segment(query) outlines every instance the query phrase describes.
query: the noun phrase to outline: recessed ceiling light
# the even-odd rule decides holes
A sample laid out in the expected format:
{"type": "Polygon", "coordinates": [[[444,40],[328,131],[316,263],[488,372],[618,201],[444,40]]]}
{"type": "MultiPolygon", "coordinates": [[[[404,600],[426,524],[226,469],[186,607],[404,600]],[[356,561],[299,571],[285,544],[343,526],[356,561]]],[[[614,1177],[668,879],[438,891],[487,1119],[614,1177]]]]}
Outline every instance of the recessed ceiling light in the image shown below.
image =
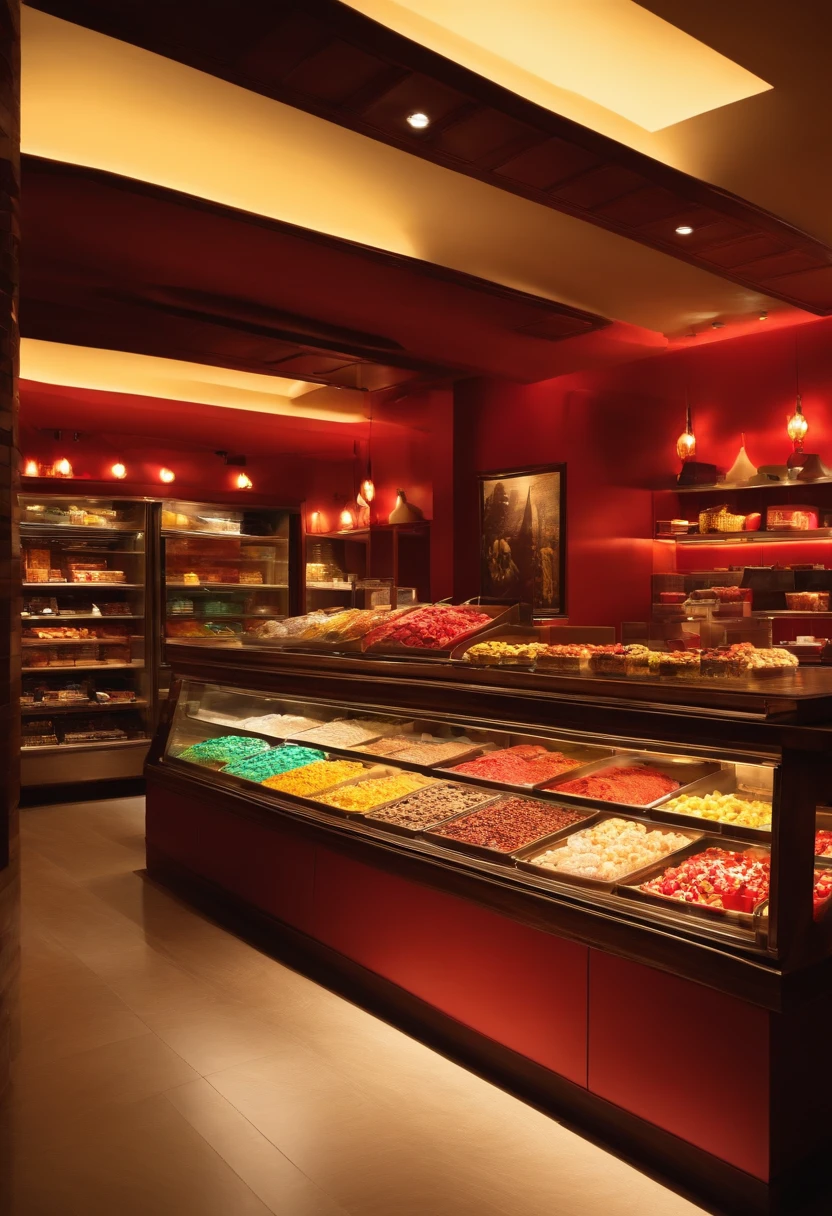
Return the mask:
{"type": "Polygon", "coordinates": [[[694,230],[692,226],[688,225],[681,225],[675,228],[676,234],[684,236],[691,235],[694,230]]]}
{"type": "Polygon", "coordinates": [[[414,129],[422,130],[428,127],[430,123],[429,117],[424,112],[413,112],[407,116],[406,122],[414,129]]]}
{"type": "Polygon", "coordinates": [[[767,311],[762,311],[759,315],[759,319],[760,321],[764,321],[768,319],[768,316],[767,311]]]}

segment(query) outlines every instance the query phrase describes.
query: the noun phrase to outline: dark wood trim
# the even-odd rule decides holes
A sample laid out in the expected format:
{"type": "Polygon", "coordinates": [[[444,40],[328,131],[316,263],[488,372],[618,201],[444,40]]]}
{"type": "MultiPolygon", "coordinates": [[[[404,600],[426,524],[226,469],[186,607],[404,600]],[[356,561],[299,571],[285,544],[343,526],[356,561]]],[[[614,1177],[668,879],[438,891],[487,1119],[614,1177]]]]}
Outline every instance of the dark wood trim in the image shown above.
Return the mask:
{"type": "Polygon", "coordinates": [[[817,297],[800,295],[799,288],[778,288],[777,276],[832,269],[832,249],[808,233],[733,193],[706,183],[530,101],[382,25],[337,0],[284,0],[276,9],[272,23],[265,27],[261,7],[246,0],[228,6],[228,18],[242,34],[227,49],[212,27],[213,38],[188,37],[186,31],[210,20],[196,4],[179,6],[194,13],[191,28],[184,18],[172,23],[162,0],[148,0],[141,6],[114,6],[106,0],[36,0],[34,7],[145,48],[489,184],[632,239],[733,282],[820,315],[832,313],[832,276],[817,297]],[[489,155],[470,152],[465,156],[438,146],[437,136],[458,120],[476,114],[517,123],[531,132],[532,146],[557,142],[588,156],[590,164],[573,178],[573,183],[609,167],[631,175],[631,181],[590,208],[554,192],[562,189],[568,176],[561,173],[542,188],[495,169],[518,151],[512,137],[489,155]],[[459,95],[457,106],[425,132],[412,133],[403,122],[393,127],[365,115],[376,93],[387,96],[400,74],[459,95]],[[750,236],[770,235],[778,244],[772,254],[797,255],[797,269],[780,270],[770,265],[771,251],[757,258],[762,272],[754,277],[755,260],[743,262],[741,253],[732,269],[707,259],[690,246],[669,239],[672,225],[695,216],[698,208],[700,232],[725,220],[738,226],[739,232],[711,238],[714,250],[750,236]],[[347,62],[355,50],[377,61],[376,77],[362,87],[332,99],[327,88],[297,82],[297,67],[320,52],[340,53],[347,62]],[[245,69],[245,56],[263,36],[288,26],[287,40],[291,43],[293,22],[317,30],[311,46],[293,63],[271,73],[245,69]],[[668,196],[657,213],[649,208],[632,224],[603,213],[618,198],[632,198],[655,189],[668,196]],[[247,47],[244,33],[248,22],[251,32],[247,47]],[[666,218],[668,240],[662,237],[666,218]]]}
{"type": "Polygon", "coordinates": [[[147,879],[165,887],[271,957],[305,975],[416,1038],[437,1051],[548,1114],[553,1115],[575,1131],[640,1169],[646,1166],[652,1177],[719,1216],[784,1216],[795,1211],[793,1194],[798,1183],[803,1196],[813,1181],[819,1190],[826,1187],[827,1150],[819,1155],[814,1173],[807,1164],[797,1177],[787,1177],[769,1186],[665,1131],[626,1112],[461,1023],[348,958],[278,920],[255,909],[150,847],[147,859],[147,879]]]}

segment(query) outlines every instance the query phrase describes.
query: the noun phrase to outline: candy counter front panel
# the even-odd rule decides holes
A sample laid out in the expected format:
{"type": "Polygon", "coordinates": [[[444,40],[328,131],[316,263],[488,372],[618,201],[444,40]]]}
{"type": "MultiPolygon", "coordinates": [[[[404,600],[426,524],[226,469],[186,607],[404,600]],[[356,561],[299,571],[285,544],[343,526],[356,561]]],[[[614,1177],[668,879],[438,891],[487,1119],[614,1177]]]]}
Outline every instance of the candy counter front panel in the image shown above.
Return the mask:
{"type": "MultiPolygon", "coordinates": [[[[649,743],[626,735],[627,708],[616,709],[621,733],[606,735],[511,722],[508,695],[502,723],[477,717],[464,686],[449,684],[440,701],[448,712],[405,709],[406,684],[399,685],[398,706],[378,703],[397,694],[381,663],[363,688],[348,675],[331,683],[347,699],[298,698],[300,688],[319,688],[303,660],[261,658],[260,681],[285,694],[193,681],[182,684],[172,724],[159,738],[148,774],[148,865],[162,880],[209,883],[209,889],[284,925],[423,1002],[474,1035],[473,1057],[487,1062],[502,1045],[501,1076],[528,1078],[530,1067],[551,1078],[560,1108],[594,1094],[591,1122],[630,1120],[629,1132],[673,1169],[694,1149],[762,1180],[807,1152],[829,1132],[822,1118],[786,1155],[769,1123],[767,1041],[787,1042],[790,1014],[781,1013],[785,988],[767,928],[768,858],[783,891],[796,889],[779,874],[783,786],[793,789],[790,760],[778,780],[783,731],[775,724],[750,727],[743,717],[724,725],[726,749],[649,743]],[[623,1064],[615,1064],[616,1012],[640,986],[645,963],[658,984],[670,970],[655,1016],[700,1030],[684,1037],[685,1103],[679,1104],[678,1076],[663,1050],[636,1052],[622,1030],[623,1064]],[[714,1119],[709,1088],[716,1040],[727,1054],[760,1053],[761,1089],[738,1088],[720,1098],[724,1117],[714,1119]],[[713,849],[752,859],[741,872],[719,871],[720,897],[714,900],[713,877],[689,864],[713,849]],[[612,1000],[603,967],[609,957],[622,992],[612,1000]],[[654,888],[670,868],[677,887],[671,900],[654,888]],[[436,822],[451,791],[456,819],[436,822]],[[542,854],[570,863],[559,871],[538,864],[542,854]],[[726,744],[736,729],[745,740],[733,754],[726,744]],[[517,820],[495,813],[516,804],[521,813],[517,820]]],[[[206,657],[205,666],[231,674],[236,655],[206,657]]],[[[641,1001],[642,1048],[649,1041],[650,1012],[641,1001]]],[[[826,948],[823,908],[811,950],[826,948]]],[[[788,1104],[795,1110],[800,1098],[786,1085],[788,1104]]],[[[183,668],[195,670],[183,647],[183,668]]]]}

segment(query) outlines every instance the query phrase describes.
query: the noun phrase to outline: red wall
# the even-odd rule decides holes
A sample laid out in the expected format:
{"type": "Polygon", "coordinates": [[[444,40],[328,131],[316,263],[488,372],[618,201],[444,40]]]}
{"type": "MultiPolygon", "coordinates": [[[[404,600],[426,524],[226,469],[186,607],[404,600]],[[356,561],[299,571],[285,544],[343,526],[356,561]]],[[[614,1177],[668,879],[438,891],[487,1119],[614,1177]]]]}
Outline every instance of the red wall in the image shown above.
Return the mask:
{"type": "Polygon", "coordinates": [[[648,619],[651,571],[668,558],[652,540],[655,511],[650,490],[672,486],[679,466],[674,443],[683,426],[686,390],[692,403],[698,458],[728,469],[738,452],[743,431],[749,456],[755,464],[784,463],[791,449],[784,425],[794,408],[797,339],[803,408],[810,425],[806,447],[832,462],[832,318],[766,333],[763,322],[759,335],[690,348],[594,374],[577,375],[524,386],[502,381],[467,381],[455,389],[455,594],[463,599],[479,588],[477,472],[566,461],[568,468],[568,534],[567,609],[572,624],[606,624],[648,619]]]}

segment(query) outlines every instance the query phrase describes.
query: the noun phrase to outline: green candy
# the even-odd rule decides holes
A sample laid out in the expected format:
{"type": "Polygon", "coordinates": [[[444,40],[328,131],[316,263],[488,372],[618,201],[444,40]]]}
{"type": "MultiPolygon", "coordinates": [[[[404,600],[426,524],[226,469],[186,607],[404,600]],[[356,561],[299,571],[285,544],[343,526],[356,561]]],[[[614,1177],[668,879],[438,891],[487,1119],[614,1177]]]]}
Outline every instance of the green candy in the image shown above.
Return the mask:
{"type": "Polygon", "coordinates": [[[235,761],[224,768],[223,773],[255,782],[261,782],[266,779],[325,759],[325,753],[317,749],[287,745],[273,748],[269,751],[244,759],[235,761]]]}
{"type": "Polygon", "coordinates": [[[226,764],[244,759],[269,749],[271,745],[263,739],[229,735],[203,741],[186,748],[177,758],[199,764],[211,764],[215,763],[226,764]]]}

